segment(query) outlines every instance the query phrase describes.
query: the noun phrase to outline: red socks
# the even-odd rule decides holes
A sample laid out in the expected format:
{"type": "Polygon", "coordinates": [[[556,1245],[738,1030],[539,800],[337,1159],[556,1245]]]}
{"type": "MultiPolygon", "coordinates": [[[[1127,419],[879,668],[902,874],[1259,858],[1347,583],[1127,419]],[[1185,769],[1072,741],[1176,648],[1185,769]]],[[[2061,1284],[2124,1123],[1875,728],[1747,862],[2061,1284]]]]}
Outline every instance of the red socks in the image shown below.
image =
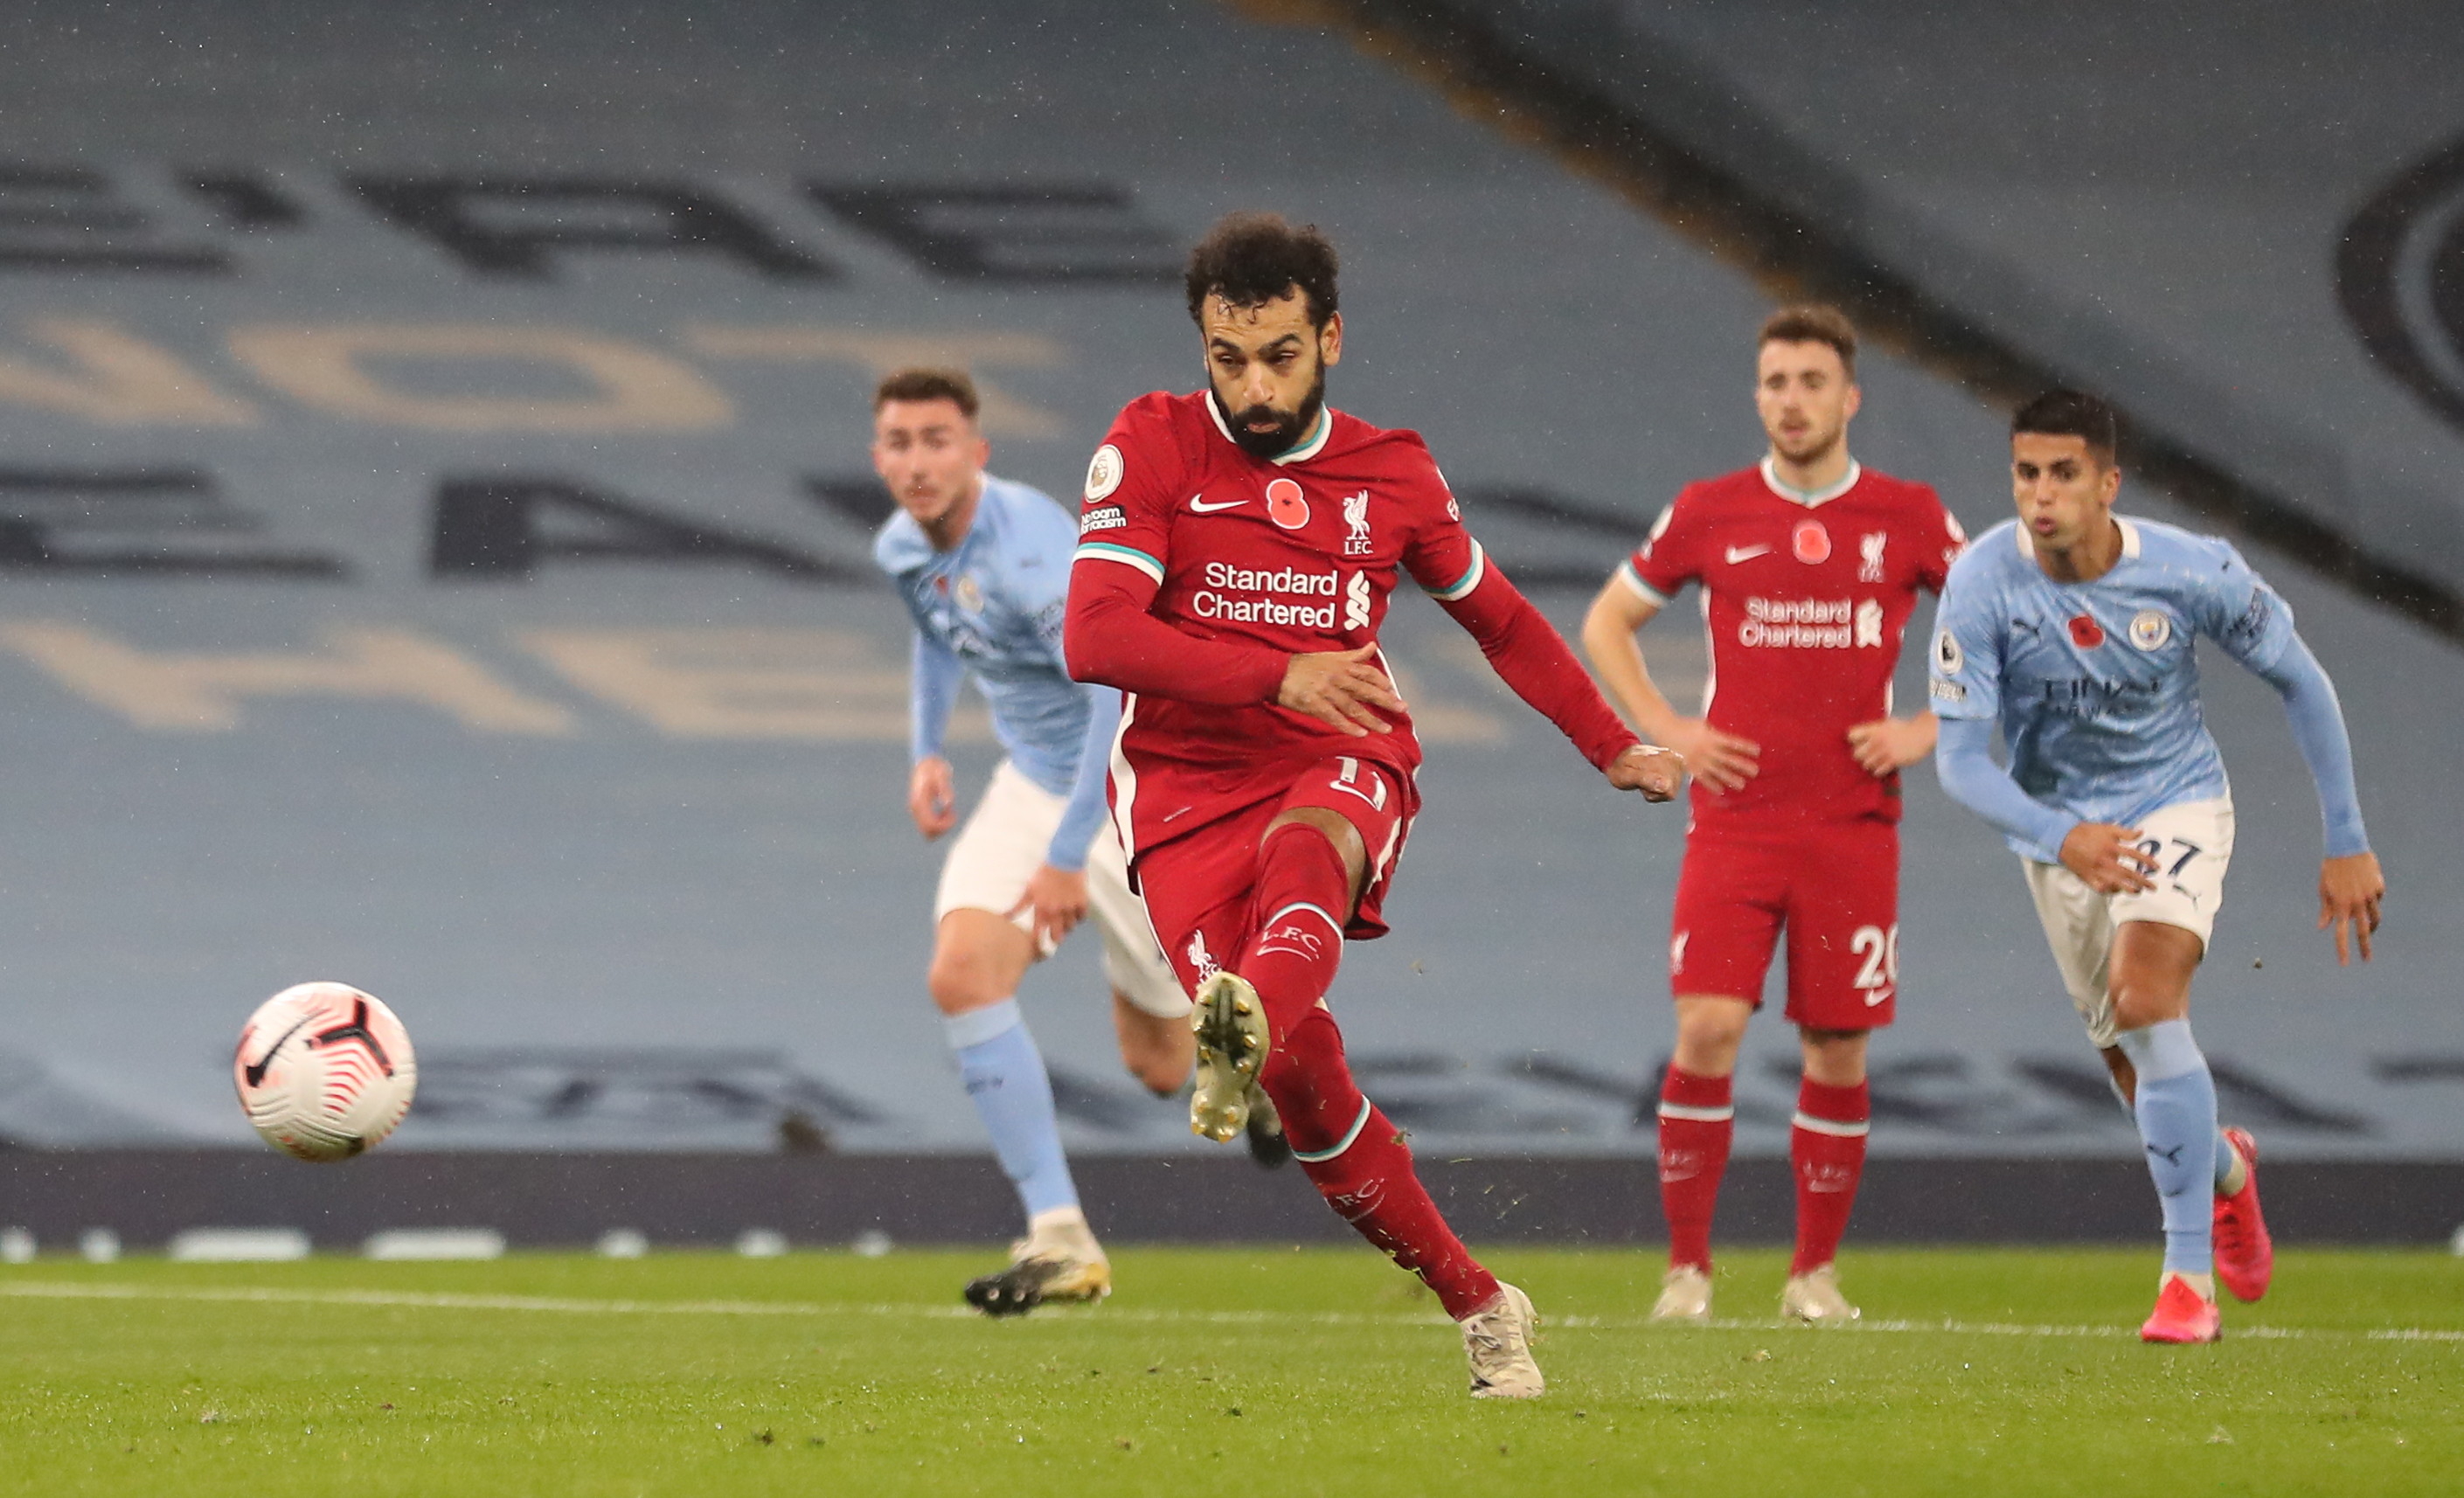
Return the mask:
{"type": "Polygon", "coordinates": [[[1671,1232],[1671,1266],[1710,1270],[1709,1234],[1717,1193],[1728,1157],[1733,1128],[1730,1077],[1700,1077],[1681,1070],[1672,1063],[1664,1082],[1659,1112],[1659,1155],[1663,1210],[1671,1232]]]}
{"type": "MultiPolygon", "coordinates": [[[[1852,1210],[1865,1155],[1870,1112],[1868,1086],[1836,1087],[1804,1078],[1791,1137],[1796,1205],[1796,1247],[1790,1274],[1797,1276],[1833,1262],[1852,1210]]],[[[1728,1156],[1733,1126],[1730,1079],[1694,1076],[1671,1066],[1662,1089],[1659,1128],[1661,1197],[1670,1230],[1672,1266],[1710,1269],[1709,1235],[1717,1191],[1728,1156]]]]}
{"type": "Polygon", "coordinates": [[[1450,1316],[1460,1320],[1498,1293],[1497,1281],[1466,1251],[1417,1178],[1402,1134],[1362,1095],[1348,1069],[1339,1030],[1330,1013],[1318,1005],[1340,965],[1342,921],[1350,902],[1349,883],[1338,852],[1321,830],[1289,825],[1271,833],[1262,848],[1251,915],[1259,935],[1234,969],[1259,991],[1275,1043],[1259,1082],[1274,1102],[1297,1160],[1330,1205],[1369,1242],[1427,1283],[1450,1316]]]}
{"type": "Polygon", "coordinates": [[[1497,1280],[1469,1254],[1444,1221],[1413,1169],[1412,1156],[1400,1131],[1359,1093],[1344,1062],[1340,1033],[1327,1011],[1314,1008],[1276,1048],[1261,1080],[1283,1118],[1287,1135],[1304,1171],[1336,1213],[1399,1266],[1418,1274],[1434,1291],[1449,1315],[1460,1320],[1498,1293],[1497,1280]]]}
{"type": "Polygon", "coordinates": [[[1795,1182],[1796,1245],[1790,1274],[1797,1276],[1833,1262],[1852,1209],[1866,1151],[1870,1112],[1868,1086],[1862,1082],[1851,1087],[1833,1086],[1804,1078],[1791,1136],[1791,1156],[1795,1182]]]}
{"type": "Polygon", "coordinates": [[[1249,918],[1257,936],[1234,969],[1259,991],[1278,1045],[1312,1011],[1332,982],[1343,952],[1342,925],[1350,905],[1350,886],[1340,854],[1323,831],[1301,824],[1277,828],[1262,845],[1249,918]]]}

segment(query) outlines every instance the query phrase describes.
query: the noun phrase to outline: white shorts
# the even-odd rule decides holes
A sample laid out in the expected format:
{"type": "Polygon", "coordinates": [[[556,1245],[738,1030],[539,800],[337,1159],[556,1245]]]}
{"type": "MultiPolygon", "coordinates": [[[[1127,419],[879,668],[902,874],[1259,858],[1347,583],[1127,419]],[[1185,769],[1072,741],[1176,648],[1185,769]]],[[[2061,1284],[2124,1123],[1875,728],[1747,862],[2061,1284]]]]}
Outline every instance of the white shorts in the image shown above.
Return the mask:
{"type": "Polygon", "coordinates": [[[2229,797],[2169,805],[2141,819],[2142,848],[2157,860],[2153,889],[2136,893],[2100,894],[2064,866],[2023,859],[2023,870],[2053,954],[2092,1043],[2101,1050],[2118,1043],[2109,989],[2109,963],[2115,927],[2129,921],[2155,921],[2192,932],[2206,947],[2218,912],[2234,839],[2233,808],[2229,797]]]}
{"type": "MultiPolygon", "coordinates": [[[[955,837],[944,862],[933,914],[936,924],[954,909],[975,909],[1004,915],[1023,898],[1031,876],[1044,863],[1067,806],[1066,798],[1042,789],[1005,759],[996,769],[984,796],[955,837]]],[[[1107,979],[1139,1010],[1161,1019],[1186,1018],[1193,1006],[1157,945],[1141,900],[1130,887],[1126,861],[1109,817],[1098,829],[1086,864],[1091,920],[1103,935],[1107,979]]],[[[1031,931],[1030,913],[1011,917],[1023,929],[1031,931]]]]}

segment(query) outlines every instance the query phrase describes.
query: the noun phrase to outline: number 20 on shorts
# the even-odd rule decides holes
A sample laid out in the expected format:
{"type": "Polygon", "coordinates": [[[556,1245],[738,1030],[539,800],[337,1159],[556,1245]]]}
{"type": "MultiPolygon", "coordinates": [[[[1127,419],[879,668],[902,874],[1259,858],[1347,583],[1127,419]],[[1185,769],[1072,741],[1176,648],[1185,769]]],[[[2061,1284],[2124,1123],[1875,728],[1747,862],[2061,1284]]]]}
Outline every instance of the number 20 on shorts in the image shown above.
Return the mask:
{"type": "MultiPolygon", "coordinates": [[[[1887,928],[1872,925],[1861,926],[1852,935],[1851,951],[1864,959],[1853,983],[1854,988],[1870,993],[1895,986],[1898,980],[1898,927],[1896,923],[1887,928]]],[[[1869,999],[1868,1003],[1879,1002],[1879,999],[1869,999]]]]}

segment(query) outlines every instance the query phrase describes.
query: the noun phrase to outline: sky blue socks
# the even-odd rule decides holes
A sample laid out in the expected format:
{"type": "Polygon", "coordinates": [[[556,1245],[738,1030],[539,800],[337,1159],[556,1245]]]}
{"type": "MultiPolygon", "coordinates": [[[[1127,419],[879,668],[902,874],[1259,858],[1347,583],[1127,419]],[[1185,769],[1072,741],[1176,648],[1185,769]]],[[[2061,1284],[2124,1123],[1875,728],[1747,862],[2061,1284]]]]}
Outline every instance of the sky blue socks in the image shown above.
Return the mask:
{"type": "Polygon", "coordinates": [[[2167,1246],[2164,1267],[2167,1272],[2211,1273],[2211,1203],[2219,1141],[2214,1083],[2186,1018],[2122,1033],[2118,1040],[2137,1072],[2136,1114],[2149,1168],[2161,1200],[2167,1246]]]}
{"type": "MultiPolygon", "coordinates": [[[[2237,1163],[2237,1157],[2219,1128],[2213,1159],[2213,1183],[2217,1195],[2226,1195],[2237,1163]]],[[[2109,1087],[2125,1114],[2136,1121],[2136,1113],[2131,1100],[2123,1092],[2119,1080],[2108,1074],[2107,1079],[2109,1087]]]]}
{"type": "Polygon", "coordinates": [[[986,1007],[943,1018],[946,1040],[957,1060],[963,1083],[987,1131],[1003,1170],[1014,1182],[1029,1218],[1053,1209],[1077,1207],[1078,1199],[1060,1141],[1049,1077],[1014,997],[986,1007]]]}

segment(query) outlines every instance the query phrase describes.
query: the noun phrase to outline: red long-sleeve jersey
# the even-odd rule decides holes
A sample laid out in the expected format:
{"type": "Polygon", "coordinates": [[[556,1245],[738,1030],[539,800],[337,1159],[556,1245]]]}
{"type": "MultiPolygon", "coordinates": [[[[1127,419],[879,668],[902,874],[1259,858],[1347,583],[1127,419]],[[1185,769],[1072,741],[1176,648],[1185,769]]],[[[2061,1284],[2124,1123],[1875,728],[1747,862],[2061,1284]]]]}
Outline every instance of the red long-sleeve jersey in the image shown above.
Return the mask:
{"type": "Polygon", "coordinates": [[[1399,573],[1406,572],[1474,636],[1500,675],[1602,769],[1639,741],[1608,706],[1554,629],[1486,559],[1419,434],[1379,429],[1330,408],[1301,446],[1274,460],[1256,459],[1233,442],[1208,391],[1188,395],[1147,394],[1123,409],[1089,467],[1068,599],[1065,647],[1072,675],[1119,687],[1128,694],[1115,760],[1115,804],[1121,776],[1186,771],[1216,779],[1347,755],[1391,765],[1408,777],[1421,758],[1408,716],[1388,714],[1392,731],[1359,738],[1274,704],[1290,655],[1374,645],[1399,573]]]}

